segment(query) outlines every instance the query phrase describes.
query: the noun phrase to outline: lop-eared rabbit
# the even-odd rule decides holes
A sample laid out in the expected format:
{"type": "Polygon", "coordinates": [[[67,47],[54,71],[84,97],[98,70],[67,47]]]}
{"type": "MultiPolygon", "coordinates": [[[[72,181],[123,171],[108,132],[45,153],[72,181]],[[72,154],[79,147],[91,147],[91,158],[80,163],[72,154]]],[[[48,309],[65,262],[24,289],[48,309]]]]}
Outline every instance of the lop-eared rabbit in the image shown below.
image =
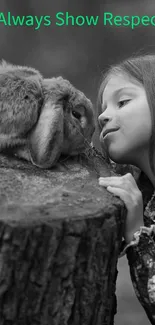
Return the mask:
{"type": "Polygon", "coordinates": [[[76,155],[84,151],[86,144],[90,144],[95,128],[95,121],[92,103],[85,95],[85,94],[76,88],[67,80],[61,77],[56,77],[44,79],[40,72],[31,67],[17,66],[10,64],[3,60],[0,64],[0,152],[10,150],[17,156],[32,162],[35,165],[41,168],[50,168],[56,164],[61,154],[70,155],[76,155]]]}

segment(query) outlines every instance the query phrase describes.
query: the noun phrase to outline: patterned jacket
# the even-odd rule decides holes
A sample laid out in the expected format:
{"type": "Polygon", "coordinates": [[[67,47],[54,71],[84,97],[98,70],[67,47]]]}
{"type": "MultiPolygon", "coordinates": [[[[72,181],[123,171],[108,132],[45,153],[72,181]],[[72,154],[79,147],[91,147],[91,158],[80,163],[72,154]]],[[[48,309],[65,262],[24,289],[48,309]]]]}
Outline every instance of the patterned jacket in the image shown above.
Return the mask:
{"type": "Polygon", "coordinates": [[[121,175],[122,175],[128,172],[131,172],[135,179],[139,188],[141,191],[143,196],[144,212],[144,224],[145,226],[135,233],[133,241],[126,246],[124,241],[122,243],[122,247],[120,257],[126,253],[130,270],[131,278],[136,295],[144,309],[151,323],[151,324],[155,324],[155,191],[152,184],[143,172],[139,172],[137,168],[130,165],[119,165],[112,162],[114,171],[121,175]]]}

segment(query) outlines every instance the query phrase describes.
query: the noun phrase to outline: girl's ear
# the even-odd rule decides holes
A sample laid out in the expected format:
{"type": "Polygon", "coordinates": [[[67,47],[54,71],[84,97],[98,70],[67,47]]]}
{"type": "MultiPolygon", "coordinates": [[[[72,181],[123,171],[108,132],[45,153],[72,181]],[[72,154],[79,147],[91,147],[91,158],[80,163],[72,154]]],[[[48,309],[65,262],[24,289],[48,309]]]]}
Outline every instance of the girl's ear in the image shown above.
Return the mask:
{"type": "Polygon", "coordinates": [[[63,127],[64,123],[63,118],[64,120],[63,111],[63,105],[62,101],[55,103],[52,99],[48,99],[43,105],[37,124],[31,132],[29,138],[29,150],[32,163],[37,166],[41,168],[48,168],[53,166],[57,161],[61,153],[63,144],[63,127]]]}

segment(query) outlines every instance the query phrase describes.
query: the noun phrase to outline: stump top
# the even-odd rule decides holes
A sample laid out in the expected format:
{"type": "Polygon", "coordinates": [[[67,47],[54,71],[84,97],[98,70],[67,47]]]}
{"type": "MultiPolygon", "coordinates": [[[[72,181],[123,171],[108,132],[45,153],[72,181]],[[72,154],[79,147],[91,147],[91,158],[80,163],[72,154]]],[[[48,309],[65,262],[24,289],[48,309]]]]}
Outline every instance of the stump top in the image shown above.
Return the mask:
{"type": "Polygon", "coordinates": [[[105,189],[98,184],[98,176],[110,176],[111,172],[106,162],[99,156],[93,160],[88,158],[84,155],[72,158],[67,158],[66,160],[62,157],[56,167],[49,170],[40,169],[25,161],[14,157],[10,157],[0,154],[0,161],[0,219],[2,219],[26,222],[34,220],[38,223],[44,218],[47,220],[62,218],[78,218],[99,216],[106,212],[109,214],[114,213],[124,205],[119,198],[113,196],[105,189]]]}

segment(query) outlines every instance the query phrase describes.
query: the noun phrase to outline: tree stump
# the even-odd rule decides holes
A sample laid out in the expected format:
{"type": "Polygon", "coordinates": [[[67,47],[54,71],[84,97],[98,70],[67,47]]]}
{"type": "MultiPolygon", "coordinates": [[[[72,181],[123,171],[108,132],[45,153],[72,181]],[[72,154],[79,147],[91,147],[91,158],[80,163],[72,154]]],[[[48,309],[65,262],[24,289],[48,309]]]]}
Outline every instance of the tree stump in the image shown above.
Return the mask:
{"type": "Polygon", "coordinates": [[[62,156],[56,167],[49,170],[42,170],[24,161],[4,155],[0,155],[0,325],[109,325],[113,324],[116,307],[115,291],[117,272],[117,263],[121,241],[124,221],[126,214],[126,209],[122,201],[110,193],[104,188],[98,185],[98,176],[111,176],[111,171],[103,156],[96,151],[96,156],[90,157],[86,154],[64,160],[62,156]]]}

